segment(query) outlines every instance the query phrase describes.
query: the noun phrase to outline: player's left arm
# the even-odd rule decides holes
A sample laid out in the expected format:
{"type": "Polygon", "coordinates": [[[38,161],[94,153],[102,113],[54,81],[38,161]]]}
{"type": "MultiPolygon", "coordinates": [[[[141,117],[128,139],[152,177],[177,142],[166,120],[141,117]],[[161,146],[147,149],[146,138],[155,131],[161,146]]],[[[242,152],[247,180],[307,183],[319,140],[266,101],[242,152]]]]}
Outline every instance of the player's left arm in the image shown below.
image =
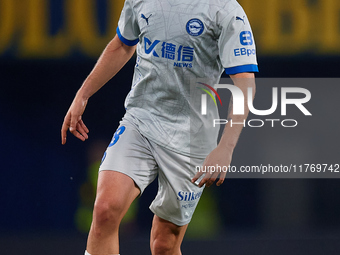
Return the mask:
{"type": "MultiPolygon", "coordinates": [[[[238,141],[240,135],[243,128],[243,124],[239,124],[235,125],[226,125],[224,129],[223,134],[218,145],[206,158],[203,164],[203,169],[208,169],[208,166],[221,166],[221,168],[224,166],[228,167],[231,162],[234,149],[238,141]]],[[[255,79],[253,73],[238,73],[230,76],[234,83],[234,85],[241,89],[246,98],[248,88],[251,87],[253,92],[252,98],[254,98],[255,92],[255,79]]],[[[210,172],[197,172],[192,181],[193,183],[203,175],[205,175],[198,185],[201,188],[204,184],[208,187],[211,186],[219,177],[219,179],[216,185],[219,186],[223,183],[226,176],[226,172],[220,171],[210,172]]],[[[245,100],[244,109],[244,115],[233,115],[233,98],[231,97],[229,106],[228,111],[228,122],[229,124],[231,119],[235,123],[243,123],[247,118],[249,111],[247,100],[245,100]]]]}

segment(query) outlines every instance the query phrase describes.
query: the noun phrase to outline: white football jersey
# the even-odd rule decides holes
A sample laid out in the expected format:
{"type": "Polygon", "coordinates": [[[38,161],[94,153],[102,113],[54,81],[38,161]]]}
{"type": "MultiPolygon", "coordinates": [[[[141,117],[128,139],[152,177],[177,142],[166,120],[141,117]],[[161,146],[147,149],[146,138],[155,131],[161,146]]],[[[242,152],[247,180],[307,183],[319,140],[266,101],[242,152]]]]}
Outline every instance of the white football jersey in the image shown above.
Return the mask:
{"type": "Polygon", "coordinates": [[[258,71],[256,57],[255,43],[250,25],[245,12],[236,0],[126,0],[118,24],[117,33],[122,42],[131,46],[137,44],[137,57],[131,91],[126,98],[125,105],[128,117],[138,125],[141,133],[158,144],[182,154],[201,157],[205,157],[216,145],[218,128],[211,129],[212,120],[218,117],[217,109],[212,100],[208,102],[209,110],[206,116],[201,116],[200,107],[202,88],[206,89],[217,84],[223,71],[229,74],[258,71]]]}

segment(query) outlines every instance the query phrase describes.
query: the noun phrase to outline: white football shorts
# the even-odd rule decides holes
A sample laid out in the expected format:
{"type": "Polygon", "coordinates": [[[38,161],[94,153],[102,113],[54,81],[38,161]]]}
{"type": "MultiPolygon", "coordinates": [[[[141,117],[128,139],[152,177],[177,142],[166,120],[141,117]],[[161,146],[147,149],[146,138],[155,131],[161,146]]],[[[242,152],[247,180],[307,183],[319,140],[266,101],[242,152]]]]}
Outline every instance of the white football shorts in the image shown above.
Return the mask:
{"type": "Polygon", "coordinates": [[[141,194],[148,185],[158,176],[158,193],[150,206],[150,210],[159,217],[180,226],[185,225],[189,223],[203,191],[204,187],[200,188],[197,185],[198,181],[194,184],[190,181],[196,175],[195,168],[203,164],[204,158],[194,158],[179,154],[173,151],[166,149],[143,136],[138,130],[138,126],[132,121],[124,117],[113,137],[103,157],[99,171],[110,170],[120,172],[132,178],[140,190],[141,194]]]}

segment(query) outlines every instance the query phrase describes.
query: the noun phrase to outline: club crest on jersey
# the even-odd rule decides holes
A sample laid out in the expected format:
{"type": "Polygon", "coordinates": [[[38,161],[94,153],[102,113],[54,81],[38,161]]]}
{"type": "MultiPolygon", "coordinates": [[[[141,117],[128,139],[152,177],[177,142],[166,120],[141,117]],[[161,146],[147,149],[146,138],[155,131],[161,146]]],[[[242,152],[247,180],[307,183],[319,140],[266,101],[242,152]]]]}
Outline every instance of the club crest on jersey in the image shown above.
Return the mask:
{"type": "Polygon", "coordinates": [[[204,26],[202,21],[196,18],[189,20],[186,25],[186,29],[188,34],[192,36],[198,36],[202,34],[204,30],[204,26]]]}

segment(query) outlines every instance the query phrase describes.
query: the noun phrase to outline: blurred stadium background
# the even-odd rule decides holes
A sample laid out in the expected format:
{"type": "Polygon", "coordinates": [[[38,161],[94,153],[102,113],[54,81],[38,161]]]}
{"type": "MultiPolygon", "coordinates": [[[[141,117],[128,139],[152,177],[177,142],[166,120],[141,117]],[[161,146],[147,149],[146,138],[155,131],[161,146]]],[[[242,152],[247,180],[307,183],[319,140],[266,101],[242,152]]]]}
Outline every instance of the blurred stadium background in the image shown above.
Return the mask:
{"type": "MultiPolygon", "coordinates": [[[[85,144],[70,137],[66,146],[60,145],[60,129],[65,114],[77,90],[107,43],[114,36],[118,17],[124,2],[120,0],[0,0],[0,164],[1,174],[0,197],[0,245],[2,254],[83,254],[90,222],[95,189],[98,164],[106,147],[124,112],[123,101],[130,88],[132,73],[135,59],[131,60],[114,79],[91,99],[83,119],[90,129],[90,138],[85,144]]],[[[210,188],[202,198],[183,245],[183,254],[253,254],[340,254],[340,190],[339,179],[228,179],[222,188],[210,188]]],[[[269,78],[294,77],[339,78],[340,56],[340,0],[240,0],[250,19],[256,40],[260,72],[256,77],[269,78]]],[[[292,140],[284,140],[276,129],[259,136],[249,130],[245,130],[235,153],[234,161],[250,165],[276,154],[278,164],[290,161],[290,148],[298,146],[305,158],[305,163],[313,163],[315,157],[310,155],[336,155],[339,151],[338,116],[339,102],[337,98],[340,89],[335,86],[323,89],[334,95],[334,99],[312,100],[311,105],[315,107],[326,105],[333,111],[332,121],[320,123],[315,119],[308,129],[297,129],[292,140]],[[306,137],[301,144],[297,142],[298,137],[306,137]]],[[[149,254],[148,241],[152,215],[148,207],[158,187],[155,183],[134,204],[124,220],[124,226],[121,231],[121,254],[149,254]]],[[[339,157],[325,157],[329,161],[316,163],[340,163],[339,157]]]]}

